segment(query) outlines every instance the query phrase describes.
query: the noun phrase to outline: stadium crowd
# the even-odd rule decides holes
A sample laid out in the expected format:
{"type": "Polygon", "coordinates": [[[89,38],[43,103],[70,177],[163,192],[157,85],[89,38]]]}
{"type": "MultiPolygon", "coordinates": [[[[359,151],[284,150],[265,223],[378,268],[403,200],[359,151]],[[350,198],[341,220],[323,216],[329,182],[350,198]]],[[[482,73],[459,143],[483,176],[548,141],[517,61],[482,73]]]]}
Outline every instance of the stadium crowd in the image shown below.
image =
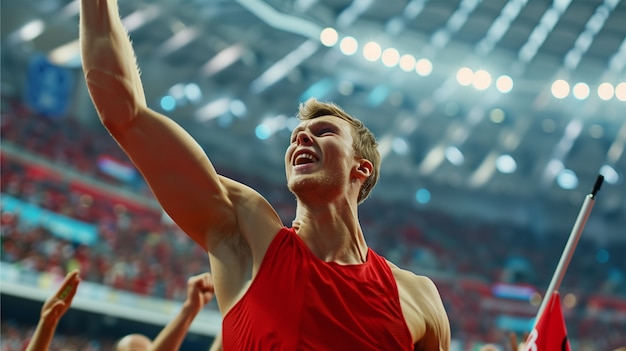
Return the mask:
{"type": "MultiPolygon", "coordinates": [[[[207,255],[156,208],[145,205],[154,199],[141,179],[130,182],[119,180],[99,167],[96,161],[102,155],[128,163],[118,146],[101,130],[84,129],[70,117],[55,120],[35,115],[17,100],[2,97],[1,143],[20,151],[15,153],[1,152],[2,177],[0,186],[2,194],[70,218],[97,226],[98,240],[91,245],[58,237],[50,228],[23,220],[20,213],[1,209],[1,260],[26,269],[62,276],[74,269],[80,269],[82,279],[138,294],[179,301],[184,299],[186,278],[209,270],[207,255]],[[89,182],[67,176],[68,169],[85,177],[89,182]],[[122,194],[122,190],[133,192],[141,201],[135,201],[122,194]],[[115,186],[120,192],[107,192],[105,186],[115,186]]],[[[430,276],[437,284],[450,318],[453,339],[503,343],[506,333],[497,324],[498,316],[505,312],[497,306],[512,303],[493,295],[492,284],[501,283],[529,286],[541,293],[546,287],[566,240],[564,235],[550,233],[542,235],[504,222],[496,223],[473,218],[461,218],[433,209],[418,209],[408,204],[388,203],[374,196],[362,206],[362,217],[368,244],[388,259],[407,269],[430,276]]],[[[611,258],[619,258],[626,249],[626,241],[601,247],[593,240],[582,238],[563,282],[562,295],[569,293],[576,297],[576,302],[565,306],[567,328],[576,350],[606,350],[626,344],[623,328],[626,323],[626,261],[617,259],[600,262],[597,258],[600,250],[611,258]]],[[[293,212],[294,203],[289,193],[257,178],[241,174],[232,169],[222,173],[252,183],[276,204],[280,214],[293,212]]],[[[83,336],[59,335],[54,348],[60,350],[108,350],[113,341],[106,339],[87,339],[83,336]]],[[[19,350],[33,328],[2,319],[2,351],[19,350]]],[[[520,316],[531,317],[537,307],[525,302],[528,308],[520,316]]],[[[289,224],[291,219],[283,217],[284,223],[289,224]]]]}

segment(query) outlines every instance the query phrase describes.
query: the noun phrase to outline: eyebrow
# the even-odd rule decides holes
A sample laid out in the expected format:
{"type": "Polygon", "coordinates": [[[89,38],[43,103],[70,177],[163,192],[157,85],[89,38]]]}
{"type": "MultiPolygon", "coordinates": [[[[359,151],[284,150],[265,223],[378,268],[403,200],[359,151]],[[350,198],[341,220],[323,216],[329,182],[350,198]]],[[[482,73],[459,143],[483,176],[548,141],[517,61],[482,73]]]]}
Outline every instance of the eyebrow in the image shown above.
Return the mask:
{"type": "MultiPolygon", "coordinates": [[[[309,120],[308,119],[308,124],[310,128],[327,127],[331,127],[335,130],[339,130],[341,129],[339,125],[335,124],[330,121],[326,120],[322,120],[317,118],[309,120]]],[[[291,134],[291,139],[300,131],[305,129],[302,124],[301,124],[294,129],[291,134]]]]}

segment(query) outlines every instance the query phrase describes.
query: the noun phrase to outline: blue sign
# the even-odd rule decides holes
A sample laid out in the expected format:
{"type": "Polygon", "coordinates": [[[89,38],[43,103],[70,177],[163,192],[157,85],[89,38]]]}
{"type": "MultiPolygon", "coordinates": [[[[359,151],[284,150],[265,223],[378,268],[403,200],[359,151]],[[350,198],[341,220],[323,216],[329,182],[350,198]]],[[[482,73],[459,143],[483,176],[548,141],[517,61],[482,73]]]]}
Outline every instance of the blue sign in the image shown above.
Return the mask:
{"type": "Polygon", "coordinates": [[[47,210],[41,208],[33,204],[28,203],[3,193],[0,201],[3,211],[12,212],[19,216],[20,221],[34,225],[39,225],[49,230],[54,235],[63,239],[70,241],[87,245],[92,245],[97,241],[98,237],[97,227],[95,225],[76,220],[47,210]]]}
{"type": "Polygon", "coordinates": [[[29,106],[36,112],[47,117],[57,117],[66,115],[71,101],[71,94],[73,89],[74,79],[72,72],[69,69],[55,65],[47,60],[46,56],[36,55],[31,58],[28,68],[25,100],[29,106]]]}

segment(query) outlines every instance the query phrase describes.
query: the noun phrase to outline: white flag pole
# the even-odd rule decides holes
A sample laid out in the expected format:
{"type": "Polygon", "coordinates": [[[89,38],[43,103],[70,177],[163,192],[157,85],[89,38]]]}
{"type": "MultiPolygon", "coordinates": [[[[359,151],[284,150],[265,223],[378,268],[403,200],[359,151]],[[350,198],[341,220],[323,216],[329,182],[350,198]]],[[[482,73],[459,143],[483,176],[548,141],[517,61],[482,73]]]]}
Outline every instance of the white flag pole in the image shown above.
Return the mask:
{"type": "Polygon", "coordinates": [[[531,330],[535,329],[537,323],[553,293],[558,290],[571,259],[575,249],[594,204],[596,195],[600,189],[604,179],[603,175],[599,175],[592,189],[591,193],[587,194],[563,252],[560,259],[555,272],[552,277],[551,281],[542,301],[531,330]]]}

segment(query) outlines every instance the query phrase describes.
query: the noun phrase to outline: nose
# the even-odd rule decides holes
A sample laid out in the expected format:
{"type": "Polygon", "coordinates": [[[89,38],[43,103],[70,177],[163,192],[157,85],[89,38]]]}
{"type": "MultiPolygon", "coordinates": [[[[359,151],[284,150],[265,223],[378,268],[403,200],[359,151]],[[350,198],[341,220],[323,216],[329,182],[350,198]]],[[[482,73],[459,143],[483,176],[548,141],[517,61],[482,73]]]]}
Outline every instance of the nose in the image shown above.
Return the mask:
{"type": "Polygon", "coordinates": [[[310,145],[312,141],[312,139],[308,133],[306,131],[302,130],[303,131],[298,132],[296,139],[298,144],[310,145]]]}

